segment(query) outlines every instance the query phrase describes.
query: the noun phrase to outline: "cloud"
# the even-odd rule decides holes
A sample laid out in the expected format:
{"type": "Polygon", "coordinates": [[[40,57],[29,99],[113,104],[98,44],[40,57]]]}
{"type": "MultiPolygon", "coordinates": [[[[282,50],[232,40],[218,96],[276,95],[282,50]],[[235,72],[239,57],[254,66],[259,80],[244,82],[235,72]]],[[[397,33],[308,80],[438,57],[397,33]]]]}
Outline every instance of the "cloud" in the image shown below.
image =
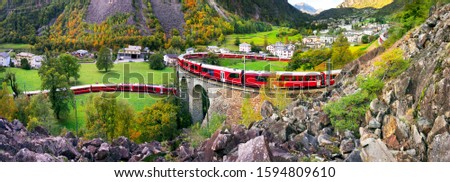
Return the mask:
{"type": "Polygon", "coordinates": [[[308,4],[312,6],[317,9],[328,9],[335,8],[345,0],[288,0],[290,4],[295,4],[303,2],[308,4]]]}

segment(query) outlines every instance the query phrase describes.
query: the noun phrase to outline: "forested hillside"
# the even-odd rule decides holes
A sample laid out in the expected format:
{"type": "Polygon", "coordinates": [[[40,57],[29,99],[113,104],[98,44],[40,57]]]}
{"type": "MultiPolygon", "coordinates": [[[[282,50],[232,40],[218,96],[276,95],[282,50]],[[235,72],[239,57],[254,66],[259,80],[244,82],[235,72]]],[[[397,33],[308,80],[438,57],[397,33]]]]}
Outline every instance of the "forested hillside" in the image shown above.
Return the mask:
{"type": "Polygon", "coordinates": [[[298,26],[302,25],[312,17],[308,14],[299,11],[285,0],[215,0],[219,5],[226,10],[247,19],[252,19],[261,21],[273,23],[277,25],[283,25],[298,26]]]}
{"type": "Polygon", "coordinates": [[[382,8],[387,5],[393,2],[393,0],[346,0],[341,4],[338,6],[341,8],[347,8],[351,7],[356,8],[366,8],[370,7],[380,9],[378,8],[382,8]]]}

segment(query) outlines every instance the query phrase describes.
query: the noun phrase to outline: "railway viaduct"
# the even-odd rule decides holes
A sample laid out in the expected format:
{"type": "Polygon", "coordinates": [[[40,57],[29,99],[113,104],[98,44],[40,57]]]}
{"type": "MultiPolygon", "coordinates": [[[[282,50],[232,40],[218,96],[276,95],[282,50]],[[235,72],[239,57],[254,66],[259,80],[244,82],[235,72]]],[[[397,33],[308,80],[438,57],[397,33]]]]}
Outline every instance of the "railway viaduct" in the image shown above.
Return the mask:
{"type": "MultiPolygon", "coordinates": [[[[200,77],[189,72],[177,66],[177,84],[180,98],[184,99],[188,104],[192,119],[193,122],[207,122],[213,111],[209,110],[210,106],[215,106],[215,111],[220,110],[221,114],[226,114],[228,118],[230,113],[235,113],[237,108],[231,106],[242,105],[242,96],[244,92],[254,97],[258,97],[260,90],[255,88],[243,87],[209,79],[200,77]],[[230,110],[232,112],[226,112],[230,110]]],[[[289,95],[296,97],[300,94],[304,94],[308,96],[321,94],[327,89],[315,89],[311,90],[288,90],[289,95]]]]}

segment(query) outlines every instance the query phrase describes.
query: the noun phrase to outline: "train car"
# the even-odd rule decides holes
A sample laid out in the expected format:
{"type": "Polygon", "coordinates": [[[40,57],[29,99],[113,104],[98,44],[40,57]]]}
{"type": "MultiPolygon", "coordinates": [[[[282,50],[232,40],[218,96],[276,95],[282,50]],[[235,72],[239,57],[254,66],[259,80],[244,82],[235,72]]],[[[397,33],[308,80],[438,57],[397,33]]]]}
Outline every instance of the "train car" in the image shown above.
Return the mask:
{"type": "Polygon", "coordinates": [[[118,91],[127,92],[131,92],[132,90],[132,85],[128,84],[120,84],[118,87],[118,91]]]}
{"type": "Polygon", "coordinates": [[[245,74],[245,85],[251,87],[259,88],[268,84],[271,78],[274,78],[275,74],[270,72],[263,72],[251,71],[247,71],[243,74],[245,74]]]}
{"type": "Polygon", "coordinates": [[[320,72],[277,72],[276,78],[278,78],[272,83],[276,86],[282,88],[288,88],[292,89],[299,88],[309,88],[322,87],[323,85],[323,77],[320,72]]]}
{"type": "Polygon", "coordinates": [[[201,71],[200,75],[205,78],[211,79],[213,80],[220,81],[222,80],[221,75],[223,67],[216,66],[207,64],[202,64],[201,67],[201,71]]]}
{"type": "MultiPolygon", "coordinates": [[[[331,70],[330,81],[330,85],[334,85],[336,82],[336,80],[335,80],[338,75],[340,75],[341,71],[342,70],[331,70]]],[[[328,77],[328,71],[325,71],[321,73],[323,78],[323,80],[322,85],[326,86],[328,77]]]]}
{"type": "Polygon", "coordinates": [[[77,95],[89,93],[91,92],[90,87],[91,86],[79,86],[75,87],[72,87],[71,89],[75,96],[76,95],[77,95]]]}
{"type": "Polygon", "coordinates": [[[91,92],[113,92],[118,90],[118,86],[114,84],[115,85],[108,85],[98,84],[96,85],[91,85],[91,92]]]}

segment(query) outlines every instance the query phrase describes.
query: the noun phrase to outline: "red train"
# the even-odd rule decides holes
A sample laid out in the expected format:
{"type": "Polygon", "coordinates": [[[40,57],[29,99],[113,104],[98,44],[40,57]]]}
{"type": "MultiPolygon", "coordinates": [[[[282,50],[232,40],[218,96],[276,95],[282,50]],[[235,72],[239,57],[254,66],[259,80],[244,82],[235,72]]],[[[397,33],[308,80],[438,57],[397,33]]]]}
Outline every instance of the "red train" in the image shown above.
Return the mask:
{"type": "MultiPolygon", "coordinates": [[[[270,84],[276,87],[293,89],[298,88],[317,88],[326,86],[328,76],[326,72],[280,72],[244,71],[243,70],[227,68],[223,67],[200,63],[188,59],[202,58],[208,55],[205,53],[195,53],[197,54],[180,55],[178,62],[180,67],[189,72],[202,77],[225,83],[237,85],[253,87],[258,88],[270,84]]],[[[340,74],[340,70],[332,70],[330,77],[330,84],[335,85],[335,77],[340,74]]],[[[244,55],[236,54],[220,54],[219,57],[226,58],[243,58],[244,55]]],[[[263,58],[261,56],[251,55],[246,55],[246,57],[251,56],[256,56],[248,58],[261,59],[263,58]]],[[[263,59],[267,61],[267,58],[263,59]]]]}
{"type": "MultiPolygon", "coordinates": [[[[287,62],[291,60],[288,58],[271,57],[267,56],[259,55],[249,55],[239,54],[225,53],[221,54],[223,53],[219,54],[218,55],[219,58],[238,59],[242,59],[245,55],[246,59],[252,60],[271,61],[282,61],[287,62]]],[[[184,55],[185,60],[186,59],[197,59],[204,58],[209,54],[205,52],[201,52],[199,53],[190,54],[184,55]]]]}
{"type": "MultiPolygon", "coordinates": [[[[96,84],[94,85],[87,85],[72,87],[71,89],[75,95],[79,95],[88,93],[105,92],[128,92],[147,93],[163,95],[176,95],[178,91],[174,88],[168,88],[163,86],[157,85],[152,85],[130,84],[112,84],[106,85],[100,84],[96,84]]],[[[49,91],[33,91],[31,92],[26,92],[27,95],[30,96],[42,93],[46,93],[49,91]]]]}

